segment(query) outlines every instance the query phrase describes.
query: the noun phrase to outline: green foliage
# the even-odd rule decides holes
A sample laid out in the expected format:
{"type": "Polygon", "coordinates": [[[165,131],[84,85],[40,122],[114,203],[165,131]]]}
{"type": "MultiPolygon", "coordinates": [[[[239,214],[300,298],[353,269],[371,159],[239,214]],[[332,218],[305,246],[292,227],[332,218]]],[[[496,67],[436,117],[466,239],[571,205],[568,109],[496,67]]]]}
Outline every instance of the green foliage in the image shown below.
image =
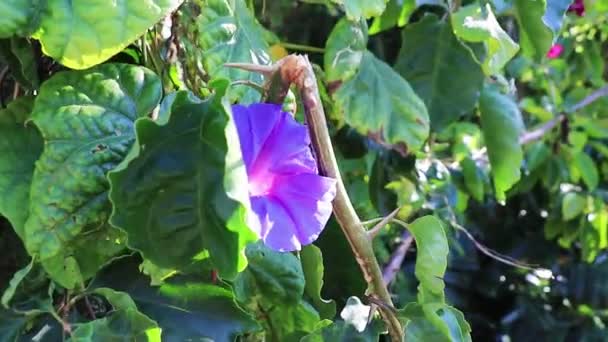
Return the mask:
{"type": "MultiPolygon", "coordinates": [[[[145,0],[98,1],[90,0],[3,0],[0,9],[0,341],[375,341],[388,340],[386,318],[400,320],[406,341],[604,341],[607,334],[608,278],[608,129],[605,50],[608,39],[608,7],[602,0],[584,0],[585,13],[573,11],[572,0],[455,1],[431,0],[145,0]],[[369,230],[391,212],[384,228],[375,227],[370,242],[394,305],[379,299],[369,270],[377,261],[358,252],[337,219],[332,217],[317,241],[297,252],[275,252],[258,240],[249,193],[247,171],[230,105],[256,103],[271,87],[267,65],[291,53],[306,53],[313,66],[342,180],[338,201],[349,201],[369,230]],[[253,64],[261,73],[230,67],[226,63],[253,64]],[[547,55],[551,46],[562,52],[547,55]]],[[[283,105],[305,122],[301,93],[292,87],[283,105]]]]}

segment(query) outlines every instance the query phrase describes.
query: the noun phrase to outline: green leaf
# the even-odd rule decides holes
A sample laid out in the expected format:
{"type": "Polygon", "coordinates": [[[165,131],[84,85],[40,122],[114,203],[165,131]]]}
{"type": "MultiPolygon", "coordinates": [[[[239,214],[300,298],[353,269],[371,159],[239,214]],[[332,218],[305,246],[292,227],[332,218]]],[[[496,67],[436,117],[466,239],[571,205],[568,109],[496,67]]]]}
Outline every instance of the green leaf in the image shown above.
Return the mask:
{"type": "Polygon", "coordinates": [[[151,71],[141,67],[118,64],[106,64],[84,71],[70,71],[58,73],[42,85],[33,110],[32,119],[41,132],[45,141],[45,148],[36,165],[31,187],[30,215],[25,224],[25,243],[30,254],[38,254],[40,260],[52,279],[67,288],[73,288],[92,275],[118,251],[124,247],[120,242],[122,234],[107,223],[111,208],[107,195],[109,185],[105,174],[123,160],[134,140],[133,123],[136,118],[149,115],[159,102],[162,92],[160,81],[151,71]]]}
{"type": "Polygon", "coordinates": [[[514,0],[514,4],[513,9],[518,22],[520,35],[520,45],[524,54],[538,60],[542,59],[551,47],[553,39],[553,33],[543,20],[546,9],[546,0],[514,0]]]}
{"type": "Polygon", "coordinates": [[[245,169],[240,152],[237,133],[228,107],[223,101],[223,91],[219,90],[210,100],[202,101],[187,92],[179,92],[170,107],[170,112],[156,120],[144,117],[136,122],[137,142],[123,162],[109,174],[111,186],[110,198],[115,208],[110,222],[128,233],[128,246],[137,250],[159,267],[185,270],[204,250],[208,250],[213,263],[223,277],[232,279],[246,266],[247,262],[243,252],[247,243],[257,239],[254,233],[249,230],[245,218],[249,205],[247,188],[241,185],[247,183],[245,169]]]}
{"type": "Polygon", "coordinates": [[[479,109],[481,117],[481,125],[485,143],[487,147],[494,183],[496,197],[499,201],[504,202],[506,198],[505,192],[511,188],[520,178],[520,169],[523,159],[523,152],[519,142],[519,137],[523,129],[523,125],[520,112],[516,104],[507,96],[503,95],[492,89],[484,89],[481,96],[479,109]]]}
{"type": "Polygon", "coordinates": [[[477,201],[481,203],[484,198],[484,184],[483,180],[484,178],[481,170],[477,166],[475,162],[471,158],[467,157],[461,163],[462,170],[464,178],[465,185],[468,191],[477,201]]]}
{"type": "Polygon", "coordinates": [[[37,89],[39,85],[38,68],[37,60],[34,53],[34,48],[31,41],[25,38],[14,37],[9,39],[0,39],[0,61],[9,67],[9,72],[18,83],[22,86],[29,89],[37,89]]]}
{"type": "Polygon", "coordinates": [[[149,285],[149,279],[141,274],[138,270],[139,261],[134,258],[126,258],[113,263],[96,277],[92,287],[105,287],[127,293],[141,312],[155,321],[162,330],[162,341],[198,341],[206,339],[221,342],[233,341],[238,335],[248,332],[252,332],[258,329],[256,322],[236,305],[232,292],[218,286],[201,282],[197,280],[178,276],[168,279],[161,287],[153,287],[149,285]]]}
{"type": "Polygon", "coordinates": [[[572,192],[568,192],[570,193],[565,194],[562,200],[562,218],[567,221],[572,219],[582,214],[585,208],[587,202],[585,197],[579,194],[572,192]]]}
{"type": "Polygon", "coordinates": [[[389,0],[385,11],[381,15],[376,17],[369,28],[369,34],[372,35],[379,33],[394,27],[404,27],[408,22],[410,17],[417,8],[417,4],[416,0],[389,0]]]}
{"type": "Polygon", "coordinates": [[[336,4],[341,5],[346,13],[347,18],[354,21],[362,19],[366,19],[372,17],[381,15],[385,11],[386,5],[387,0],[330,0],[336,4]]]}
{"type": "Polygon", "coordinates": [[[434,216],[424,216],[416,220],[407,226],[416,241],[417,253],[415,269],[415,276],[420,281],[419,292],[423,298],[418,299],[422,302],[432,299],[438,299],[443,302],[444,295],[443,291],[445,286],[443,279],[444,274],[447,268],[448,243],[442,222],[434,216]]]}
{"type": "Polygon", "coordinates": [[[414,90],[423,100],[430,116],[432,128],[438,132],[464,114],[472,110],[477,102],[482,86],[484,75],[480,65],[476,61],[468,48],[463,45],[454,34],[449,21],[441,21],[434,15],[427,15],[419,21],[404,28],[402,36],[402,44],[395,68],[411,85],[414,90]]]}
{"type": "Polygon", "coordinates": [[[33,97],[26,96],[17,99],[9,103],[8,107],[0,111],[0,160],[0,213],[9,220],[13,228],[22,239],[24,238],[24,226],[28,216],[30,187],[34,170],[35,163],[43,151],[43,140],[37,128],[30,123],[26,123],[33,107],[33,97]]]}
{"type": "Polygon", "coordinates": [[[332,300],[326,300],[321,297],[321,291],[323,287],[324,266],[322,252],[317,246],[309,245],[303,248],[300,253],[300,259],[305,280],[305,285],[304,292],[311,300],[313,305],[319,313],[322,319],[333,319],[336,312],[336,303],[332,300]]]}
{"type": "MultiPolygon", "coordinates": [[[[212,79],[221,78],[226,78],[232,81],[245,80],[261,84],[263,80],[261,74],[223,66],[226,63],[270,64],[269,48],[263,37],[264,30],[247,7],[244,0],[227,1],[223,0],[203,0],[201,15],[197,23],[200,34],[199,39],[200,48],[204,51],[202,62],[206,72],[208,72],[212,79]]],[[[261,95],[249,87],[240,86],[231,92],[232,100],[237,100],[242,103],[250,103],[258,101],[261,95]]]]}
{"type": "Polygon", "coordinates": [[[599,183],[599,173],[595,163],[592,158],[583,151],[578,151],[574,156],[574,165],[578,170],[582,177],[583,181],[589,190],[592,191],[596,189],[599,183]]]}
{"type": "Polygon", "coordinates": [[[349,80],[356,75],[365,53],[368,39],[367,28],[365,21],[354,23],[345,19],[341,19],[333,28],[327,40],[324,56],[324,65],[326,82],[345,81],[349,80]]]}
{"type": "Polygon", "coordinates": [[[405,327],[405,341],[424,342],[430,341],[439,342],[471,342],[471,328],[460,311],[448,305],[435,303],[425,304],[410,303],[403,309],[399,311],[399,316],[406,322],[405,327]]]}
{"type": "Polygon", "coordinates": [[[3,13],[0,17],[0,38],[8,38],[12,36],[28,36],[32,30],[36,28],[32,27],[36,22],[35,17],[38,13],[39,15],[40,7],[47,1],[35,0],[4,0],[0,2],[0,13],[3,13]]]}
{"type": "Polygon", "coordinates": [[[12,278],[9,283],[9,285],[3,293],[1,299],[1,303],[5,308],[9,308],[9,305],[19,286],[30,272],[34,265],[34,259],[32,259],[29,264],[25,267],[14,273],[12,278]]]}
{"type": "Polygon", "coordinates": [[[137,39],[162,18],[177,8],[182,0],[150,0],[146,1],[136,0],[110,1],[82,0],[48,0],[45,10],[41,13],[40,26],[34,37],[40,40],[43,52],[68,67],[74,69],[85,69],[105,61],[122,50],[137,39]]]}
{"type": "Polygon", "coordinates": [[[283,253],[271,250],[260,241],[247,246],[246,253],[248,261],[248,267],[238,275],[234,282],[234,289],[237,299],[241,302],[249,302],[253,297],[260,296],[265,303],[269,303],[281,305],[293,305],[298,303],[304,292],[305,281],[301,263],[296,256],[290,253],[283,253]]]}
{"type": "Polygon", "coordinates": [[[487,50],[487,55],[482,65],[484,71],[487,75],[491,75],[500,73],[507,62],[511,60],[516,54],[519,49],[519,47],[500,26],[494,14],[490,5],[486,4],[485,8],[478,5],[471,5],[463,7],[450,17],[456,36],[468,42],[480,43],[484,43],[487,50]]]}
{"type": "Polygon", "coordinates": [[[134,308],[129,308],[116,311],[109,316],[79,325],[72,333],[71,338],[67,341],[76,342],[87,342],[100,341],[98,342],[110,341],[119,339],[124,340],[141,342],[145,341],[154,342],[161,342],[161,330],[155,322],[134,308]]]}

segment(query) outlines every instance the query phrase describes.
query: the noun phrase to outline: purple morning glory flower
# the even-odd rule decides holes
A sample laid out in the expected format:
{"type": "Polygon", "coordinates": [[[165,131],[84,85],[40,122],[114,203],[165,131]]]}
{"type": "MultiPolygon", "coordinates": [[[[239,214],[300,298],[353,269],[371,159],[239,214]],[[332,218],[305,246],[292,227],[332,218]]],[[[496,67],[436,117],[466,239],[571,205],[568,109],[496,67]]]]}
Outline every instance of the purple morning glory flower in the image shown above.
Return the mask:
{"type": "Polygon", "coordinates": [[[254,104],[247,106],[237,105],[231,106],[240,141],[243,158],[246,166],[249,182],[248,186],[252,209],[256,217],[252,228],[269,248],[280,251],[300,250],[303,245],[309,244],[316,240],[326,224],[332,212],[332,202],[336,193],[336,180],[318,175],[316,164],[310,149],[310,139],[307,128],[295,120],[290,114],[281,111],[281,106],[273,104],[254,104]]]}

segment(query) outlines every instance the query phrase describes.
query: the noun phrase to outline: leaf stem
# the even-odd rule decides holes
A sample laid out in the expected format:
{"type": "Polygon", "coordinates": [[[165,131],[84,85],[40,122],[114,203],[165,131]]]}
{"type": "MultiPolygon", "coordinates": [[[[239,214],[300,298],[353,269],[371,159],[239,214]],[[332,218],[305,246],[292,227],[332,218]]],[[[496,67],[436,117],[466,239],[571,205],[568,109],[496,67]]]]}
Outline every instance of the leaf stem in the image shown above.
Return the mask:
{"type": "Polygon", "coordinates": [[[279,44],[285,48],[288,49],[299,51],[317,53],[324,53],[326,49],[307,45],[297,44],[285,42],[280,42],[279,44]]]}
{"type": "MultiPolygon", "coordinates": [[[[354,255],[362,271],[370,293],[389,307],[393,307],[392,299],[384,282],[381,269],[374,253],[371,242],[348,196],[340,174],[327,126],[325,114],[319,94],[316,78],[311,64],[306,56],[290,55],[283,59],[279,70],[283,79],[295,83],[299,91],[303,104],[307,124],[310,132],[312,144],[321,173],[337,180],[337,193],[333,203],[333,212],[350,245],[354,255]]],[[[403,330],[399,321],[393,312],[381,306],[380,312],[387,325],[392,341],[403,341],[403,330]]]]}

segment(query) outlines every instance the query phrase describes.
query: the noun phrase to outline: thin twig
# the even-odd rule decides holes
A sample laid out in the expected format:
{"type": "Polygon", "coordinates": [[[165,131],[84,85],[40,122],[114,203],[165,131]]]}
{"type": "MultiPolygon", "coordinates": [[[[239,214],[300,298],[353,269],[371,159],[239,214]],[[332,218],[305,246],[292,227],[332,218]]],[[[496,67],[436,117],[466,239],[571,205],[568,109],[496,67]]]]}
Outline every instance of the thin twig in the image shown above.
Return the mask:
{"type": "Polygon", "coordinates": [[[85,295],[84,298],[85,305],[88,312],[91,317],[92,320],[98,319],[96,317],[96,315],[92,307],[88,298],[89,297],[85,295]]]}
{"type": "Polygon", "coordinates": [[[548,121],[536,129],[526,132],[519,137],[519,144],[524,145],[533,142],[540,139],[557,125],[567,117],[563,114],[561,114],[548,121]]]}
{"type": "Polygon", "coordinates": [[[386,216],[378,223],[372,228],[367,231],[367,233],[370,239],[371,239],[375,238],[382,228],[383,228],[396,216],[401,209],[401,207],[398,207],[386,216]]]}
{"type": "Polygon", "coordinates": [[[589,105],[602,97],[607,96],[608,96],[608,86],[605,86],[593,92],[582,100],[568,109],[568,112],[571,113],[575,112],[589,105]]]}
{"type": "Polygon", "coordinates": [[[383,271],[383,279],[387,286],[393,281],[396,275],[400,269],[406,255],[413,241],[413,236],[406,229],[401,236],[401,241],[399,245],[393,252],[388,262],[383,271]]]}
{"type": "Polygon", "coordinates": [[[290,43],[284,42],[282,42],[278,44],[284,47],[284,48],[299,51],[309,52],[316,53],[324,53],[325,49],[317,47],[299,44],[290,43]]]}

